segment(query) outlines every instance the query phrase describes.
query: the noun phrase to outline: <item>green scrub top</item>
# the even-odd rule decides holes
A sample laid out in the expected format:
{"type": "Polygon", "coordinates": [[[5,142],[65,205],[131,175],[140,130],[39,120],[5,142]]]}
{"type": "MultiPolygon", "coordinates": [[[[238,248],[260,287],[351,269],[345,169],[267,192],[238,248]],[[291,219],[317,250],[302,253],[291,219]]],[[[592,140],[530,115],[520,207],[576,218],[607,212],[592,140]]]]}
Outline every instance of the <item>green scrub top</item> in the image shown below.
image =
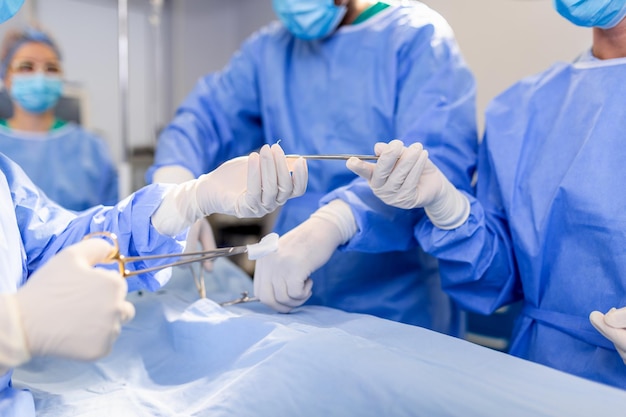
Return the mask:
{"type": "Polygon", "coordinates": [[[358,24],[363,22],[390,6],[389,4],[382,2],[378,2],[373,5],[369,7],[360,14],[355,20],[352,24],[358,24]]]}
{"type": "MultiPolygon", "coordinates": [[[[62,127],[66,125],[69,122],[59,119],[55,119],[50,129],[51,131],[62,127]]],[[[0,126],[10,129],[10,127],[8,124],[8,120],[6,119],[0,119],[0,126]]]]}

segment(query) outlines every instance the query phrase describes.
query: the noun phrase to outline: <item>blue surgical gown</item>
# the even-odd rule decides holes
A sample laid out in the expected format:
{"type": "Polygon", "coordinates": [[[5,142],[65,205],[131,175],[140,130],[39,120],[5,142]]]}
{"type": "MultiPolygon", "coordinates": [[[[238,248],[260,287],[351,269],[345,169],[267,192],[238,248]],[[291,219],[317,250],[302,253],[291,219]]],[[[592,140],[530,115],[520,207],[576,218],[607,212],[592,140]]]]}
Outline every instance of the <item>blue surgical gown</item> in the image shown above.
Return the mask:
{"type": "MultiPolygon", "coordinates": [[[[467,189],[476,158],[475,81],[460,54],[451,29],[442,17],[421,3],[414,2],[410,5],[392,6],[360,24],[342,27],[330,37],[321,41],[305,41],[297,39],[279,23],[273,23],[248,39],[223,71],[203,77],[178,110],[177,115],[160,136],[154,166],[148,171],[148,182],[155,170],[162,166],[181,165],[197,175],[210,171],[226,160],[279,141],[286,153],[303,154],[348,153],[364,154],[372,153],[375,142],[400,138],[407,142],[423,141],[442,162],[456,185],[467,189]]],[[[456,334],[458,313],[440,287],[436,260],[414,245],[410,249],[377,254],[336,251],[328,263],[313,274],[314,288],[309,303],[369,314],[456,334]]],[[[280,235],[303,222],[319,207],[320,199],[331,190],[349,183],[356,177],[340,161],[309,161],[309,185],[305,195],[288,201],[278,217],[275,229],[280,235]]]]}
{"type": "Polygon", "coordinates": [[[116,169],[105,142],[99,137],[71,122],[61,127],[45,133],[36,133],[17,131],[0,125],[0,151],[20,165],[33,182],[51,199],[67,209],[79,211],[99,205],[115,205],[118,201],[118,182],[116,169]]]}
{"type": "MultiPolygon", "coordinates": [[[[16,164],[0,154],[0,258],[1,273],[0,278],[0,292],[13,293],[26,282],[31,273],[64,247],[80,241],[87,233],[106,230],[117,233],[122,254],[141,255],[156,253],[179,253],[182,249],[184,236],[179,236],[179,240],[158,234],[149,221],[150,217],[158,206],[167,187],[157,185],[144,188],[113,207],[97,207],[77,214],[64,209],[50,200],[36,187],[16,164]]],[[[34,407],[32,395],[28,391],[14,390],[10,385],[11,371],[0,376],[0,416],[34,417],[34,407]]],[[[165,270],[152,274],[144,274],[127,280],[129,289],[157,289],[169,279],[170,271],[165,270]]],[[[129,264],[129,269],[144,268],[158,263],[147,264],[143,262],[135,265],[129,264]]]]}
{"type": "Polygon", "coordinates": [[[479,152],[477,198],[471,197],[471,215],[464,225],[452,231],[439,230],[423,217],[414,229],[415,236],[427,252],[439,257],[443,287],[465,308],[487,314],[513,301],[523,299],[524,306],[515,327],[510,352],[514,355],[593,380],[626,389],[626,367],[612,344],[593,328],[588,319],[590,312],[626,306],[626,195],[623,188],[626,181],[624,134],[626,130],[626,59],[582,61],[572,64],[558,63],[543,73],[518,82],[492,101],[486,111],[486,133],[479,152]]]}

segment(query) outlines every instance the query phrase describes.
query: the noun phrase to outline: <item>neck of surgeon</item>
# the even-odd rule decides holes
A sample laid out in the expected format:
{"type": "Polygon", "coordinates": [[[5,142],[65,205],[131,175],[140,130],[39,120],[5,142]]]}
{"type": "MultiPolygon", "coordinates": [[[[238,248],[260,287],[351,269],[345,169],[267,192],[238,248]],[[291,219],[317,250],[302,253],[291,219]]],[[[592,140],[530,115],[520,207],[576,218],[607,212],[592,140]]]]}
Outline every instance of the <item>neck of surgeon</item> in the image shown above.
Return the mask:
{"type": "Polygon", "coordinates": [[[593,29],[593,43],[592,52],[595,57],[601,59],[610,59],[626,57],[626,18],[617,25],[609,29],[602,29],[595,27],[593,29]]]}
{"type": "Polygon", "coordinates": [[[376,3],[376,1],[368,0],[335,0],[335,4],[339,6],[344,4],[346,7],[346,13],[343,19],[340,24],[340,26],[352,24],[362,12],[376,3]]]}
{"type": "Polygon", "coordinates": [[[22,108],[15,103],[13,109],[14,110],[13,115],[8,121],[9,127],[16,130],[32,132],[48,132],[52,127],[55,119],[53,109],[40,113],[32,113],[22,108]]]}

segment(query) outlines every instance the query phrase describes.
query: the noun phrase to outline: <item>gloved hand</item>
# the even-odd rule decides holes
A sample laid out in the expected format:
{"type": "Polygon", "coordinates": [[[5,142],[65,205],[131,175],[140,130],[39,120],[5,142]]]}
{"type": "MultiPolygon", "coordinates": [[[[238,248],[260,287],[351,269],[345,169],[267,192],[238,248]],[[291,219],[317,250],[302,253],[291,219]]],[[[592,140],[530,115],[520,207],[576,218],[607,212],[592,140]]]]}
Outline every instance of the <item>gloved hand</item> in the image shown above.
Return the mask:
{"type": "Polygon", "coordinates": [[[592,324],[601,334],[612,342],[625,364],[626,364],[626,308],[621,308],[619,309],[613,308],[605,315],[598,311],[595,311],[590,314],[590,320],[592,324]]]}
{"type": "Polygon", "coordinates": [[[231,215],[241,218],[261,217],[273,211],[284,204],[288,199],[302,195],[305,191],[308,177],[307,166],[305,160],[301,158],[294,162],[291,174],[283,149],[275,143],[271,148],[267,145],[263,146],[259,153],[254,152],[247,157],[233,159],[223,164],[214,171],[199,178],[197,185],[197,202],[203,214],[219,213],[231,215]]]}
{"type": "MultiPolygon", "coordinates": [[[[205,251],[215,249],[217,245],[216,244],[212,228],[206,218],[201,218],[194,223],[190,228],[186,241],[185,252],[200,251],[205,251]]],[[[187,169],[181,166],[165,166],[156,170],[153,176],[153,182],[158,183],[165,183],[180,184],[194,179],[193,173],[187,169]]],[[[213,270],[213,260],[207,260],[202,263],[205,270],[209,272],[213,270]]]]}
{"type": "Polygon", "coordinates": [[[394,140],[387,144],[378,142],[375,146],[375,152],[379,157],[376,164],[368,163],[353,157],[347,161],[346,166],[359,176],[367,180],[375,195],[387,204],[398,208],[409,209],[421,207],[425,208],[426,213],[434,225],[445,230],[457,228],[465,222],[469,216],[470,206],[467,197],[457,190],[433,163],[428,157],[428,153],[421,144],[415,143],[406,148],[400,140],[394,140]]]}
{"type": "Polygon", "coordinates": [[[327,262],[337,247],[346,242],[356,233],[357,227],[350,207],[342,201],[335,200],[320,208],[304,222],[281,237],[278,243],[278,251],[268,255],[256,261],[254,280],[254,293],[265,304],[282,313],[286,313],[306,302],[312,294],[312,281],[309,277],[312,273],[327,262]]]}
{"type": "Polygon", "coordinates": [[[259,153],[253,152],[247,157],[239,157],[226,162],[215,170],[198,178],[178,185],[167,193],[158,209],[152,217],[153,226],[162,234],[175,235],[200,218],[215,213],[231,215],[241,218],[248,217],[260,217],[273,211],[290,199],[305,193],[308,176],[307,166],[305,160],[300,158],[288,164],[282,148],[276,144],[271,147],[264,145],[259,153]]]}
{"type": "Polygon", "coordinates": [[[156,170],[153,175],[153,183],[164,183],[179,184],[195,179],[195,177],[193,173],[187,169],[181,166],[175,165],[169,166],[164,166],[156,170]]]}
{"type": "MultiPolygon", "coordinates": [[[[190,228],[188,235],[184,252],[205,251],[216,249],[217,246],[211,225],[207,218],[202,218],[195,222],[190,228]]],[[[202,264],[205,270],[209,272],[213,271],[213,260],[206,260],[202,262],[202,264]]]]}
{"type": "Polygon", "coordinates": [[[94,360],[107,354],[121,331],[121,325],[133,318],[135,313],[134,306],[125,300],[127,285],[124,279],[116,272],[92,267],[98,263],[104,261],[113,249],[111,245],[101,239],[89,239],[68,247],[52,258],[32,275],[24,286],[15,295],[15,309],[20,317],[27,348],[31,356],[44,356],[51,355],[82,360],[94,360]]]}

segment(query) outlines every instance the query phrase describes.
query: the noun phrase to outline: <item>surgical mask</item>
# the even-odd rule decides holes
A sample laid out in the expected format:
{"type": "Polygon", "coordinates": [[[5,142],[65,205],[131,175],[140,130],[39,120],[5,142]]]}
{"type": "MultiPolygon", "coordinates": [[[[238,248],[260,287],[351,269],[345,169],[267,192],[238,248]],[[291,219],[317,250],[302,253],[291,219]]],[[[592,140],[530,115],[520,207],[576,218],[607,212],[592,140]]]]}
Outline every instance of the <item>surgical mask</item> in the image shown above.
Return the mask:
{"type": "Polygon", "coordinates": [[[558,13],[576,25],[586,27],[598,27],[604,29],[608,29],[614,27],[626,17],[626,1],[622,0],[554,0],[554,6],[558,13]]]}
{"type": "Polygon", "coordinates": [[[346,13],[347,9],[345,5],[337,6],[334,4],[334,0],[273,0],[273,6],[275,11],[279,18],[290,32],[295,36],[302,39],[307,40],[321,39],[329,35],[337,28],[346,13]]]}
{"type": "Polygon", "coordinates": [[[52,108],[58,101],[61,95],[63,87],[63,82],[59,77],[43,75],[41,72],[34,75],[13,75],[12,79],[10,92],[12,99],[24,109],[33,113],[42,113],[52,108]]]}
{"type": "Polygon", "coordinates": [[[25,0],[0,0],[0,23],[4,22],[8,20],[13,17],[22,6],[25,0]]]}

